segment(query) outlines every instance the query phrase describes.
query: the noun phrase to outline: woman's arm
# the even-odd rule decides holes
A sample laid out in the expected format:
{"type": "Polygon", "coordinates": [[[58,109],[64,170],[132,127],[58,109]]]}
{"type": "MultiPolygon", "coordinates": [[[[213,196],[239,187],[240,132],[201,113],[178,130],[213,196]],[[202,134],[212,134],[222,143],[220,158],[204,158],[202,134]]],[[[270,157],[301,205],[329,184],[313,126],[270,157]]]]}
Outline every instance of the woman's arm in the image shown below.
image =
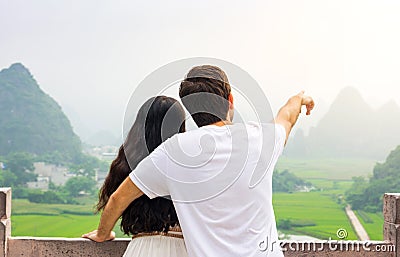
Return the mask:
{"type": "Polygon", "coordinates": [[[123,212],[129,205],[133,201],[144,194],[132,181],[128,176],[124,181],[118,188],[110,197],[102,213],[99,224],[98,229],[81,236],[97,242],[102,242],[115,239],[115,234],[112,230],[119,217],[121,216],[123,212]]]}

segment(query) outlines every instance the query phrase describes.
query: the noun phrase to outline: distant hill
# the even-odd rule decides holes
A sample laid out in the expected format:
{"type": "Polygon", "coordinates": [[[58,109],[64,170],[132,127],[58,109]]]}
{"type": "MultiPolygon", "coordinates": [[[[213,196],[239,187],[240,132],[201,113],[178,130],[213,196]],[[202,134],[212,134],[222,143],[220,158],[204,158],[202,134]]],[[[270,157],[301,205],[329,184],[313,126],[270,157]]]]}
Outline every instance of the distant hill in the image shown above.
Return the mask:
{"type": "Polygon", "coordinates": [[[0,70],[0,155],[5,155],[11,152],[28,152],[38,155],[61,154],[67,161],[72,161],[81,155],[81,143],[79,138],[74,132],[68,119],[63,112],[60,106],[50,96],[43,92],[27,68],[26,69],[20,62],[12,65],[7,69],[0,70]]]}
{"type": "Polygon", "coordinates": [[[400,142],[400,107],[393,101],[386,104],[377,110],[372,109],[355,88],[347,87],[340,92],[334,101],[326,115],[320,120],[316,127],[311,128],[308,136],[304,136],[301,132],[295,134],[294,138],[290,140],[286,154],[290,156],[320,158],[320,157],[329,158],[362,158],[383,159],[388,152],[396,147],[400,142]]]}
{"type": "Polygon", "coordinates": [[[395,150],[391,151],[384,163],[377,163],[373,170],[373,175],[368,181],[363,177],[354,177],[352,186],[346,193],[346,200],[351,204],[353,209],[361,209],[372,212],[382,212],[382,197],[385,192],[400,192],[400,145],[395,150]]]}
{"type": "Polygon", "coordinates": [[[99,131],[84,139],[83,138],[83,142],[94,146],[107,146],[111,145],[113,146],[117,145],[116,146],[123,144],[122,139],[119,139],[109,131],[105,130],[101,130],[99,131]]]}

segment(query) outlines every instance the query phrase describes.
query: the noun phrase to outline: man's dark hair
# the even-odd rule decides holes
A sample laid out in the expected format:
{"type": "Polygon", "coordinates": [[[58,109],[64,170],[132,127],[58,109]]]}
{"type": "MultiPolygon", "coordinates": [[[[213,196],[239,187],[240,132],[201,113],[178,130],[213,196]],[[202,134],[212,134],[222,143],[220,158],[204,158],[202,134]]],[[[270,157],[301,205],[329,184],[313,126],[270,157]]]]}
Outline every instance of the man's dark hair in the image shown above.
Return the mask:
{"type": "Polygon", "coordinates": [[[226,120],[229,108],[229,96],[231,92],[231,88],[227,76],[224,71],[218,67],[210,65],[195,66],[189,71],[184,80],[180,83],[179,95],[184,105],[191,115],[193,119],[199,127],[212,124],[217,122],[226,120]]]}

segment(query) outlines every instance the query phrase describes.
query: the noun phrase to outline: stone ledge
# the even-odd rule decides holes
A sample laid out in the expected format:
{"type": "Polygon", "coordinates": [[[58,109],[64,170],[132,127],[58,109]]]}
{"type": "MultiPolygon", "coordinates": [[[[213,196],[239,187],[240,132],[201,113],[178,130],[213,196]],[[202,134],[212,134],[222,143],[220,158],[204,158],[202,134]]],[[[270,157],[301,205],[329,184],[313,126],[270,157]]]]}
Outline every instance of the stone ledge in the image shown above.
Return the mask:
{"type": "Polygon", "coordinates": [[[395,224],[400,224],[400,194],[396,193],[385,193],[383,201],[384,201],[383,208],[384,221],[387,222],[395,224]]]}
{"type": "MultiPolygon", "coordinates": [[[[95,257],[122,256],[131,239],[117,239],[113,241],[102,243],[96,243],[86,239],[76,238],[45,238],[23,237],[11,237],[8,241],[8,257],[28,256],[43,257],[75,257],[88,256],[95,257]]],[[[337,241],[318,243],[314,251],[312,245],[310,249],[306,248],[310,242],[294,241],[283,241],[282,246],[288,250],[284,252],[286,257],[378,257],[395,257],[394,246],[388,242],[376,241],[361,242],[361,241],[337,241]],[[345,242],[349,242],[347,249],[345,242]],[[351,243],[356,245],[353,249],[351,243]],[[387,251],[380,251],[385,248],[387,251]],[[301,248],[304,244],[305,248],[301,248]]]]}
{"type": "Polygon", "coordinates": [[[384,239],[387,241],[395,243],[396,249],[396,257],[400,256],[400,224],[395,224],[384,221],[384,239]]]}
{"type": "Polygon", "coordinates": [[[0,219],[5,219],[10,218],[11,214],[11,188],[4,188],[0,187],[0,219]]]}
{"type": "Polygon", "coordinates": [[[12,237],[8,239],[7,247],[8,245],[8,257],[30,256],[41,257],[81,257],[85,256],[98,257],[109,257],[122,256],[126,248],[130,241],[130,239],[115,239],[117,240],[101,243],[93,242],[87,239],[75,238],[72,239],[68,238],[45,238],[23,237],[12,237]]]}

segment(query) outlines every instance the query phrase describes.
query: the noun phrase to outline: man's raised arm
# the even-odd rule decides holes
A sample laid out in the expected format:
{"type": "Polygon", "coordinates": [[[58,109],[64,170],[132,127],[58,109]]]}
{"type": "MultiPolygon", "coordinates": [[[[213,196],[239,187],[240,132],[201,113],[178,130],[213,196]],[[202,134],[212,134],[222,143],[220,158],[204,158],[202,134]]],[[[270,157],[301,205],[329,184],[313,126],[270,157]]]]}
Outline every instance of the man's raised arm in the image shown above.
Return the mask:
{"type": "Polygon", "coordinates": [[[133,201],[144,194],[132,181],[128,176],[124,181],[118,188],[110,197],[102,213],[99,224],[98,229],[81,236],[97,242],[102,242],[114,239],[115,238],[115,234],[112,230],[119,217],[121,216],[123,212],[129,205],[133,201]]]}
{"type": "Polygon", "coordinates": [[[280,109],[275,119],[275,123],[281,125],[285,128],[286,132],[286,139],[285,144],[293,127],[295,124],[301,111],[301,106],[305,105],[307,109],[306,115],[310,115],[311,111],[314,107],[314,100],[309,96],[304,95],[304,90],[298,94],[290,98],[286,104],[280,109]]]}

